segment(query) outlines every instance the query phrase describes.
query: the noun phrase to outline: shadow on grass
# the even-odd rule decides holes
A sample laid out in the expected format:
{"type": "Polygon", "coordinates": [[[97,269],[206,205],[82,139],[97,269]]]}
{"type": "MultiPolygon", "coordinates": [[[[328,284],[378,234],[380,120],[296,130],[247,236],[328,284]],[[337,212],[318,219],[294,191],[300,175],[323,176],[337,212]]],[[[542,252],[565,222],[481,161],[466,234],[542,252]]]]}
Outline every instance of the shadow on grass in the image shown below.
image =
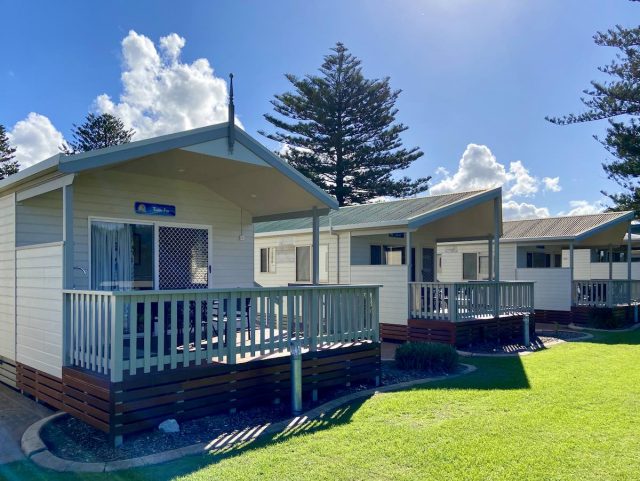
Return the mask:
{"type": "MultiPolygon", "coordinates": [[[[208,454],[200,457],[192,456],[163,466],[149,467],[144,470],[145,479],[163,480],[185,475],[207,467],[228,458],[232,458],[265,446],[287,441],[298,436],[315,433],[350,423],[353,416],[364,403],[374,395],[370,394],[330,411],[315,419],[297,418],[283,431],[273,434],[265,434],[246,432],[233,433],[224,438],[212,441],[207,450],[208,454]]],[[[476,365],[478,370],[469,374],[446,380],[427,383],[402,391],[438,389],[478,389],[482,390],[499,389],[528,389],[530,385],[520,358],[516,357],[490,358],[476,357],[472,358],[462,358],[461,362],[476,365]]],[[[130,474],[135,477],[136,471],[132,471],[130,474]]]]}
{"type": "MultiPolygon", "coordinates": [[[[315,433],[350,423],[353,415],[372,396],[369,395],[330,411],[314,419],[298,418],[291,423],[287,428],[280,432],[272,434],[264,434],[227,444],[222,440],[220,448],[214,440],[203,456],[192,456],[164,465],[149,467],[144,470],[144,476],[140,476],[140,479],[152,479],[156,481],[162,481],[189,474],[205,468],[222,460],[236,457],[251,451],[275,444],[284,442],[298,436],[315,433]]],[[[122,479],[138,479],[139,470],[118,473],[122,479]]],[[[241,433],[233,433],[234,437],[241,436],[241,433]]]]}
{"type": "Polygon", "coordinates": [[[611,331],[607,332],[590,330],[581,331],[593,335],[592,338],[579,341],[579,342],[603,344],[608,345],[640,345],[640,329],[636,329],[631,331],[611,331]]]}
{"type": "MultiPolygon", "coordinates": [[[[189,456],[166,464],[108,474],[109,479],[146,480],[163,481],[191,474],[226,459],[231,458],[271,445],[283,442],[296,437],[320,432],[350,423],[353,416],[373,394],[369,394],[338,408],[324,413],[314,419],[296,418],[282,431],[272,434],[265,434],[266,425],[227,433],[210,441],[202,455],[189,456]]],[[[530,386],[520,357],[463,357],[460,362],[475,365],[478,369],[472,373],[449,379],[427,383],[402,391],[435,389],[494,390],[528,389],[530,386]]],[[[44,479],[51,480],[104,479],[105,474],[53,473],[42,470],[29,461],[0,466],[0,480],[44,479]]]]}

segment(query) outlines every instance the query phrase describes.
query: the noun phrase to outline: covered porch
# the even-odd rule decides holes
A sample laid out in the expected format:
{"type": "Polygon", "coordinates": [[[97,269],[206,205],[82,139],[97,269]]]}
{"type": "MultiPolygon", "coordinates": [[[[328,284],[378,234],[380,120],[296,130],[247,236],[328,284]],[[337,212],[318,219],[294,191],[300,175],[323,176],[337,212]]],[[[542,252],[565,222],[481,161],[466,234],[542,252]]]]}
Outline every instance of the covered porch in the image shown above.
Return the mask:
{"type": "Polygon", "coordinates": [[[516,279],[536,281],[535,305],[537,318],[543,321],[589,325],[594,316],[617,317],[623,322],[633,322],[637,317],[634,306],[640,301],[640,281],[638,277],[639,257],[633,248],[631,232],[632,213],[603,213],[586,219],[559,218],[539,221],[538,230],[548,229],[546,238],[523,239],[513,245],[516,261],[516,279]]]}
{"type": "MultiPolygon", "coordinates": [[[[533,282],[501,281],[500,276],[500,250],[498,241],[502,233],[501,190],[459,194],[432,198],[437,206],[430,211],[409,213],[404,225],[396,223],[386,226],[363,226],[350,232],[351,282],[363,282],[367,279],[380,279],[380,326],[382,338],[386,340],[425,340],[421,333],[434,322],[440,325],[446,323],[455,324],[470,321],[477,323],[490,323],[497,318],[514,319],[520,323],[523,316],[533,312],[533,282]],[[454,282],[439,279],[448,277],[437,253],[438,243],[486,241],[488,256],[476,259],[464,281],[459,278],[454,282]]],[[[467,272],[466,256],[460,256],[460,272],[467,272]]]]}
{"type": "Polygon", "coordinates": [[[127,433],[151,427],[168,418],[184,419],[261,403],[286,401],[291,350],[301,349],[305,370],[302,387],[314,398],[319,389],[347,384],[355,379],[374,381],[379,376],[378,293],[377,285],[319,286],[318,218],[337,207],[335,200],[234,125],[223,124],[70,156],[58,156],[46,164],[55,177],[25,186],[18,192],[16,269],[17,323],[17,384],[20,389],[109,433],[117,445],[127,433]],[[253,282],[253,223],[257,221],[312,217],[315,233],[311,251],[312,285],[262,289],[253,282]]]}

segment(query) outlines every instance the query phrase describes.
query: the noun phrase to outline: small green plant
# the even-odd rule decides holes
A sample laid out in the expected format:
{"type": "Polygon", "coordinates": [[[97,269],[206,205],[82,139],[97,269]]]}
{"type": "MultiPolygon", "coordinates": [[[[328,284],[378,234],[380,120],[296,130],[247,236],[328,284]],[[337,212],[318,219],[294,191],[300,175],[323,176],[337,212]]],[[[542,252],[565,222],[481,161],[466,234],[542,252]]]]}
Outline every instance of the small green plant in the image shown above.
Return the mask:
{"type": "Polygon", "coordinates": [[[454,347],[446,344],[426,342],[427,343],[409,342],[401,346],[396,350],[395,357],[396,364],[399,369],[408,370],[422,370],[432,372],[451,372],[455,370],[458,364],[459,359],[458,354],[454,347]]]}
{"type": "Polygon", "coordinates": [[[629,323],[625,316],[615,316],[611,309],[607,308],[594,308],[590,314],[588,326],[593,328],[602,329],[619,329],[627,326],[629,323]]]}

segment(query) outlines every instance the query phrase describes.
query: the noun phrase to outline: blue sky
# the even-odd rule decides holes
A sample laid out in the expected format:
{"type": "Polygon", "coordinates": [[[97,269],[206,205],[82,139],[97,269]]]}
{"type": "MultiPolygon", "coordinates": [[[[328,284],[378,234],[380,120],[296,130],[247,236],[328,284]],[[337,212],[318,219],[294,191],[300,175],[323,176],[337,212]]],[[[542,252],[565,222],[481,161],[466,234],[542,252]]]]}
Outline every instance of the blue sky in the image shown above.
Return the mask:
{"type": "Polygon", "coordinates": [[[403,137],[407,146],[418,145],[426,154],[405,172],[412,176],[434,175],[433,192],[504,184],[507,217],[594,211],[601,207],[600,189],[617,190],[600,168],[607,153],[591,136],[603,132],[605,123],[558,127],[543,120],[545,115],[581,111],[580,93],[597,74],[596,67],[609,61],[615,52],[594,45],[591,35],[616,24],[638,25],[640,7],[624,0],[448,1],[303,1],[77,2],[35,2],[2,0],[3,24],[0,40],[5,47],[0,72],[0,121],[10,131],[25,164],[50,152],[64,137],[69,138],[71,123],[80,122],[89,110],[111,111],[120,115],[143,137],[217,121],[224,115],[225,79],[229,72],[235,73],[236,111],[242,126],[251,134],[270,127],[263,118],[273,94],[289,89],[283,73],[313,73],[336,40],[344,43],[363,63],[365,75],[372,77],[390,76],[392,86],[403,90],[398,103],[398,119],[410,127],[403,137]]]}

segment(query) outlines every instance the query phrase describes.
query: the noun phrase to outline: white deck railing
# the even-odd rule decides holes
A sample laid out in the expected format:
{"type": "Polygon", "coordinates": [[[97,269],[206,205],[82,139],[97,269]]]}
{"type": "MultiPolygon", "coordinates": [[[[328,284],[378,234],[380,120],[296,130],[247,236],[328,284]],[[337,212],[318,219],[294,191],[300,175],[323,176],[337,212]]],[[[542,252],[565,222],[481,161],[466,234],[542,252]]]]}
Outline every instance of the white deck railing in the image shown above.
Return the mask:
{"type": "Polygon", "coordinates": [[[581,280],[573,282],[572,295],[572,303],[576,306],[609,307],[640,303],[640,280],[581,280]]]}
{"type": "Polygon", "coordinates": [[[533,312],[534,294],[534,283],[523,281],[491,282],[463,282],[451,283],[429,282],[415,282],[409,283],[410,308],[410,317],[437,320],[455,321],[499,316],[504,315],[514,315],[533,312]]]}
{"type": "Polygon", "coordinates": [[[178,291],[135,291],[115,292],[64,290],[65,363],[110,376],[112,382],[120,382],[125,374],[149,373],[153,367],[159,371],[214,362],[233,364],[239,359],[267,354],[289,352],[291,340],[312,351],[331,344],[369,340],[378,341],[379,286],[306,286],[302,287],[217,289],[178,291]]]}

